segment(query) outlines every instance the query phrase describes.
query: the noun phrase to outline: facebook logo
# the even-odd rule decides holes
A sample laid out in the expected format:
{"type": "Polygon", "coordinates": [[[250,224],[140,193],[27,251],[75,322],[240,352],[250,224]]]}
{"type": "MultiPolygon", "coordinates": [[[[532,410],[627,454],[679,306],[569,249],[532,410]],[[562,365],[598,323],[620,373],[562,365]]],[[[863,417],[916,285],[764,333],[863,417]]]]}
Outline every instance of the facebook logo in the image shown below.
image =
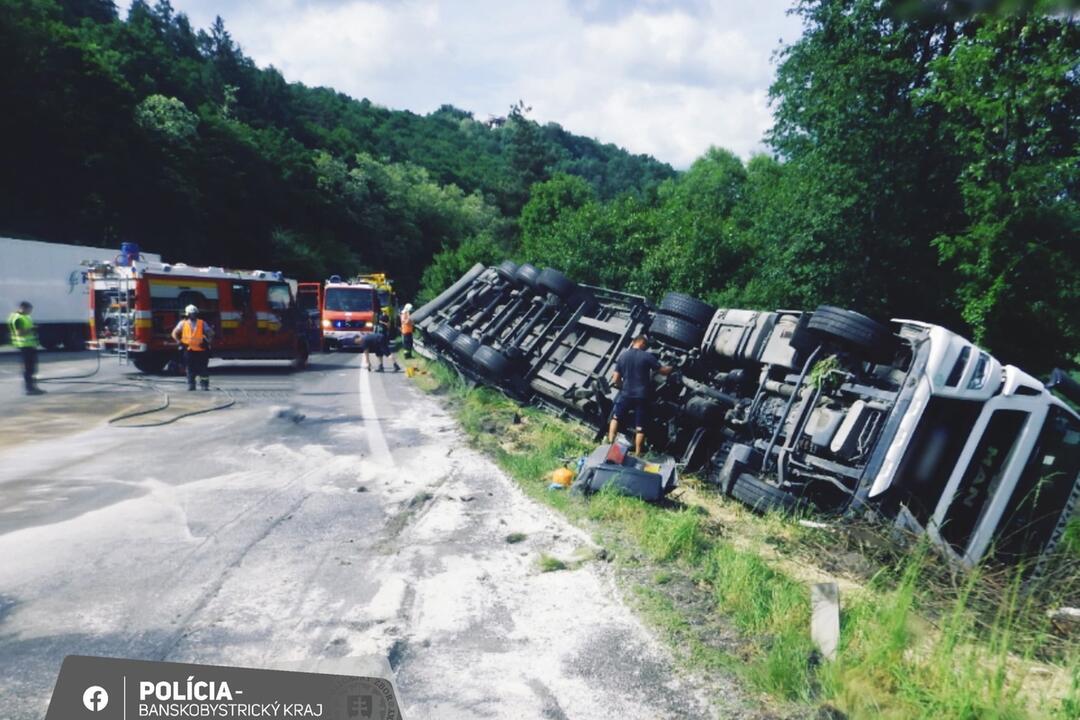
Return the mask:
{"type": "Polygon", "coordinates": [[[90,686],[85,691],[83,695],[83,703],[86,708],[92,712],[98,712],[105,709],[108,704],[108,694],[105,689],[99,686],[90,686]]]}

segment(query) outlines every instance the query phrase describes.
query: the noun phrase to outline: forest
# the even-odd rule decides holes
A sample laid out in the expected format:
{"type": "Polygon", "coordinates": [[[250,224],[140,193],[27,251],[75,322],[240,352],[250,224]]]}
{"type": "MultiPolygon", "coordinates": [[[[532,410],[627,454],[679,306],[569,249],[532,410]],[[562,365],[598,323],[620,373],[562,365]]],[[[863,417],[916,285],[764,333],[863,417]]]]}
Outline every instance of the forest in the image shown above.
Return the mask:
{"type": "Polygon", "coordinates": [[[5,162],[0,165],[0,233],[92,245],[132,239],[171,258],[236,266],[271,265],[307,279],[366,268],[393,272],[407,297],[433,295],[472,264],[506,257],[559,267],[578,280],[658,296],[667,290],[682,290],[726,306],[811,308],[822,303],[843,305],[877,317],[905,317],[943,323],[1034,372],[1076,363],[1080,349],[1080,243],[1080,35],[1074,14],[1043,2],[1015,3],[996,13],[964,12],[965,3],[914,3],[889,0],[797,0],[791,10],[803,20],[803,36],[778,51],[770,97],[775,121],[765,140],[768,152],[745,160],[720,147],[708,148],[686,171],[531,120],[522,101],[493,123],[448,105],[424,117],[288,81],[276,69],[255,67],[220,21],[198,31],[165,0],[151,6],[138,0],[122,20],[111,1],[0,0],[0,126],[5,162]]]}
{"type": "Polygon", "coordinates": [[[527,108],[519,102],[502,118],[479,120],[466,111],[446,105],[425,116],[392,110],[327,89],[288,82],[274,67],[258,68],[233,38],[220,17],[208,30],[197,29],[166,0],[134,2],[122,20],[112,0],[0,0],[0,126],[4,162],[0,164],[0,235],[112,247],[127,239],[174,260],[237,267],[270,266],[306,279],[384,269],[397,278],[405,295],[415,294],[420,273],[438,250],[477,237],[509,247],[517,235],[515,220],[528,197],[530,185],[556,171],[584,179],[600,198],[644,194],[675,173],[669,165],[527,119],[527,108]]]}

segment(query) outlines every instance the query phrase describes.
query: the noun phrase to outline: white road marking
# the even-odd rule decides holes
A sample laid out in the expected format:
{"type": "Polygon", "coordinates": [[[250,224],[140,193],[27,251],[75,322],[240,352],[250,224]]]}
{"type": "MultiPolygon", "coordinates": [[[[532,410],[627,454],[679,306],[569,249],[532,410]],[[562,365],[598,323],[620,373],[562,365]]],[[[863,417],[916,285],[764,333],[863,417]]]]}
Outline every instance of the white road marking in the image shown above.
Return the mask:
{"type": "Polygon", "coordinates": [[[377,416],[375,405],[371,391],[370,370],[361,365],[359,372],[360,409],[373,458],[376,463],[389,467],[394,467],[394,460],[387,443],[377,416]]]}

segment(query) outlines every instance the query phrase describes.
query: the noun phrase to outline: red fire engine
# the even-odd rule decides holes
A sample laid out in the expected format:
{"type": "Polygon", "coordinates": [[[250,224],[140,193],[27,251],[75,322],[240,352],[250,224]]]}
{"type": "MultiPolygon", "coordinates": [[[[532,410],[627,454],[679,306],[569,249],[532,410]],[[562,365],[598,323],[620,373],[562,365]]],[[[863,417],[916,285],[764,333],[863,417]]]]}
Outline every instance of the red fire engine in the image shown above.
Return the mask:
{"type": "Polygon", "coordinates": [[[91,290],[90,297],[91,349],[111,351],[128,358],[143,372],[159,372],[177,353],[177,345],[169,335],[180,320],[186,305],[196,305],[200,316],[214,328],[213,357],[227,359],[288,359],[297,369],[306,366],[310,344],[295,301],[295,282],[284,278],[280,272],[258,271],[237,271],[211,267],[203,268],[157,262],[143,262],[136,256],[118,261],[118,265],[100,264],[93,266],[88,274],[91,290]]]}
{"type": "Polygon", "coordinates": [[[309,299],[304,305],[311,307],[310,302],[316,302],[319,309],[323,351],[356,347],[361,336],[373,330],[379,305],[379,300],[376,288],[368,282],[345,281],[335,274],[321,286],[317,283],[302,283],[299,290],[302,298],[309,299]]]}

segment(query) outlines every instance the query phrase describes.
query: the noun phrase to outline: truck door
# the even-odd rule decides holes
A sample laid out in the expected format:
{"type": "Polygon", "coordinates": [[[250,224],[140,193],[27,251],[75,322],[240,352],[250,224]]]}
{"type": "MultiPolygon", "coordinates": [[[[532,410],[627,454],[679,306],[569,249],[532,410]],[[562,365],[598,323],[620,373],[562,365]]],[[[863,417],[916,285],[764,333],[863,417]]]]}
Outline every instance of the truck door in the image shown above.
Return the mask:
{"type": "Polygon", "coordinates": [[[300,317],[299,323],[303,326],[310,348],[320,348],[322,343],[321,313],[322,309],[322,283],[299,283],[297,294],[297,304],[300,317]]]}

